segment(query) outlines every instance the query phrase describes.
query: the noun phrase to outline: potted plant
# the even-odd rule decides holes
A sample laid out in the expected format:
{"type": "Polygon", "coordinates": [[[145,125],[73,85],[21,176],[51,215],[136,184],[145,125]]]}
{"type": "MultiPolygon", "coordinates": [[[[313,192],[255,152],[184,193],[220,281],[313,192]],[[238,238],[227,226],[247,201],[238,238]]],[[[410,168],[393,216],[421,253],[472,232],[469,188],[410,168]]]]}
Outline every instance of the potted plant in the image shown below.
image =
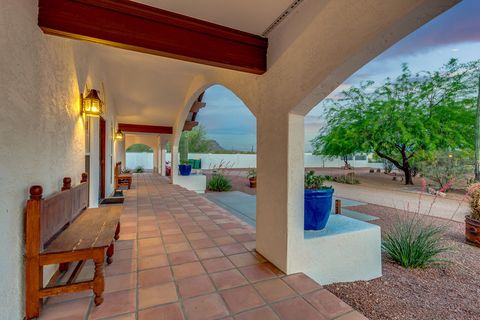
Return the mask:
{"type": "Polygon", "coordinates": [[[181,164],[179,166],[179,171],[181,176],[189,176],[191,172],[192,168],[191,164],[187,161],[181,161],[181,164]]]}
{"type": "Polygon", "coordinates": [[[192,168],[191,164],[188,160],[188,139],[183,132],[180,140],[179,147],[180,159],[179,172],[181,176],[189,176],[191,172],[192,168]]]}
{"type": "Polygon", "coordinates": [[[480,247],[480,184],[475,184],[469,188],[469,193],[471,197],[470,204],[471,210],[470,215],[465,216],[465,234],[467,242],[475,245],[480,247]]]}
{"type": "Polygon", "coordinates": [[[320,230],[324,229],[329,218],[332,206],[332,201],[334,190],[331,186],[324,186],[323,184],[325,180],[322,176],[315,175],[314,171],[311,171],[305,174],[304,181],[304,230],[320,230]]]}
{"type": "Polygon", "coordinates": [[[250,183],[250,188],[256,188],[256,178],[257,176],[256,172],[256,168],[251,168],[248,170],[248,174],[247,177],[250,183]]]}

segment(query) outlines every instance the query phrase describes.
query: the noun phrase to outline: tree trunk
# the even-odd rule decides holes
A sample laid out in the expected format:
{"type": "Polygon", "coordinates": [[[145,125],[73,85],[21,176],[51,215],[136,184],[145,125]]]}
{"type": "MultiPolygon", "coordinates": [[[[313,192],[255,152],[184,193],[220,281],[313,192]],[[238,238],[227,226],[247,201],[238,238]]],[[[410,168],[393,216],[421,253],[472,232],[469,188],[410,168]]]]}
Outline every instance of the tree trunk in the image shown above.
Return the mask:
{"type": "Polygon", "coordinates": [[[479,76],[479,89],[477,101],[476,119],[475,126],[475,176],[475,180],[476,182],[480,182],[480,74],[479,76]]]}
{"type": "Polygon", "coordinates": [[[396,168],[404,172],[405,176],[405,184],[407,185],[411,185],[415,184],[413,182],[412,169],[409,162],[409,159],[406,153],[406,148],[407,147],[403,146],[401,151],[402,159],[402,163],[385,154],[384,155],[381,151],[375,150],[375,153],[381,158],[385,159],[389,161],[394,164],[396,168]]]}
{"type": "Polygon", "coordinates": [[[401,170],[404,171],[405,177],[405,185],[413,185],[412,170],[411,165],[410,167],[409,159],[406,152],[406,147],[407,146],[403,145],[401,150],[402,160],[402,166],[401,170]]]}
{"type": "Polygon", "coordinates": [[[405,177],[405,184],[408,185],[413,185],[412,171],[410,167],[408,166],[403,168],[400,170],[404,171],[405,177]]]}

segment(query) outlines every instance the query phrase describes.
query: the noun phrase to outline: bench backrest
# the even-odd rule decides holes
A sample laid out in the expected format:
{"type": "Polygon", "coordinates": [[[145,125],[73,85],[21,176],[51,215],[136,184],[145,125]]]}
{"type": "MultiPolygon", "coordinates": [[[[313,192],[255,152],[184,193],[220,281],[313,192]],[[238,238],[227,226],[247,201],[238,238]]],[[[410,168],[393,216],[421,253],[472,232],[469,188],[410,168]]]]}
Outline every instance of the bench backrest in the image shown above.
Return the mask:
{"type": "Polygon", "coordinates": [[[62,190],[42,199],[42,190],[41,186],[33,186],[30,190],[31,196],[27,205],[26,220],[26,235],[27,241],[33,241],[32,249],[38,248],[39,252],[50,242],[88,207],[88,186],[86,174],[82,174],[82,180],[80,184],[72,188],[71,185],[71,179],[67,177],[63,179],[63,185],[62,190]]]}
{"type": "Polygon", "coordinates": [[[121,162],[117,162],[115,166],[115,170],[114,172],[115,180],[121,173],[121,162]]]}

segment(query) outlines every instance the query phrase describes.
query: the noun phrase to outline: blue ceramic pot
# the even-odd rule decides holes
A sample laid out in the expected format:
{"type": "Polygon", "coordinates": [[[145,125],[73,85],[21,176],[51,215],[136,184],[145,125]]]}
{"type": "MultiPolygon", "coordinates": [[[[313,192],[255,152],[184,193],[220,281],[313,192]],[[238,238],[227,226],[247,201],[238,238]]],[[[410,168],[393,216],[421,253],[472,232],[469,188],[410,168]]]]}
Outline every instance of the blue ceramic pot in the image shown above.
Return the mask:
{"type": "Polygon", "coordinates": [[[192,168],[193,167],[189,164],[186,165],[184,164],[180,165],[179,166],[179,171],[181,176],[189,176],[191,172],[192,168]]]}
{"type": "Polygon", "coordinates": [[[326,225],[329,218],[332,206],[332,200],[334,189],[321,189],[317,190],[304,190],[304,230],[322,230],[326,225]]]}

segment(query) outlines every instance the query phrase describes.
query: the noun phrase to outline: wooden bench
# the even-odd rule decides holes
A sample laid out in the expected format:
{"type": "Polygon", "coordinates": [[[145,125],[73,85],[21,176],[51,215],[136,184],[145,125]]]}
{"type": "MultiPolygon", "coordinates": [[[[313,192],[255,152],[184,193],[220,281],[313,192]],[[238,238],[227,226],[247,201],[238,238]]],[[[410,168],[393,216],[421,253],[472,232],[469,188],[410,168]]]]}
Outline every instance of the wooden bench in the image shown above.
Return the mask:
{"type": "Polygon", "coordinates": [[[119,206],[113,206],[98,208],[88,208],[88,192],[87,175],[82,173],[82,179],[79,185],[71,187],[71,179],[67,177],[63,179],[62,191],[44,198],[42,187],[37,185],[30,188],[30,198],[27,202],[25,228],[26,253],[25,257],[26,287],[26,319],[28,320],[39,316],[43,298],[60,294],[88,290],[92,289],[95,295],[95,305],[103,303],[104,279],[104,267],[105,253],[107,257],[107,263],[111,263],[114,250],[114,240],[119,239],[120,225],[119,219],[123,208],[119,206]],[[93,260],[95,267],[93,280],[76,282],[77,277],[87,260],[93,260]],[[58,264],[59,268],[44,288],[43,269],[45,265],[56,265],[58,264]],[[67,281],[60,284],[68,270],[71,262],[77,262],[67,281]]]}
{"type": "Polygon", "coordinates": [[[129,189],[131,188],[132,180],[132,175],[130,174],[122,174],[121,169],[121,162],[117,162],[115,168],[114,174],[115,180],[115,190],[119,190],[120,186],[125,186],[129,189]]]}

